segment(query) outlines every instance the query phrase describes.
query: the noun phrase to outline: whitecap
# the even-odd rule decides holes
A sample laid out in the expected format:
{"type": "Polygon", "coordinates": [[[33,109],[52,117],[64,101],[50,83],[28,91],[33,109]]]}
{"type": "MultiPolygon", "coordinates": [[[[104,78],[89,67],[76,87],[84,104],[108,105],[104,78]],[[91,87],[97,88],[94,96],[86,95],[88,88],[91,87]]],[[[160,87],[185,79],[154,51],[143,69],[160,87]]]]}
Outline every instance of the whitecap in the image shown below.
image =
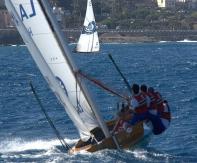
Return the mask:
{"type": "MultiPolygon", "coordinates": [[[[14,139],[8,139],[0,142],[0,151],[1,153],[16,152],[20,152],[30,150],[48,150],[54,148],[56,146],[57,146],[61,145],[59,141],[60,140],[36,140],[30,141],[24,140],[21,138],[16,138],[14,139]]],[[[78,140],[76,139],[65,139],[65,141],[69,144],[73,144],[78,140]]]]}
{"type": "Polygon", "coordinates": [[[153,160],[149,158],[148,155],[148,151],[143,150],[141,149],[142,150],[136,149],[138,150],[132,150],[134,151],[128,150],[126,151],[129,153],[130,153],[136,158],[140,160],[147,161],[151,161],[153,160]]]}
{"type": "Polygon", "coordinates": [[[197,43],[197,41],[195,40],[184,39],[184,40],[177,41],[177,42],[182,43],[193,43],[191,42],[197,43]]]}
{"type": "Polygon", "coordinates": [[[168,43],[172,41],[170,41],[160,41],[157,43],[168,43]]]}

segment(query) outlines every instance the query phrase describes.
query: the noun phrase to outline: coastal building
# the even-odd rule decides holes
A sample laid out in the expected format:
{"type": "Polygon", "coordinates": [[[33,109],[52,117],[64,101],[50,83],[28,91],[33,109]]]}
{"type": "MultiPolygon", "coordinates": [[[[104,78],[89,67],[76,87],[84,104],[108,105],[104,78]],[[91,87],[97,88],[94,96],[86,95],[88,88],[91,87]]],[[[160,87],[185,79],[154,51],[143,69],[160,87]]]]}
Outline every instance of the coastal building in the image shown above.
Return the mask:
{"type": "Polygon", "coordinates": [[[175,8],[175,4],[176,0],[157,0],[158,7],[163,8],[175,8]]]}
{"type": "Polygon", "coordinates": [[[5,8],[4,0],[0,0],[0,8],[5,8]]]}
{"type": "Polygon", "coordinates": [[[12,20],[8,12],[9,11],[2,9],[4,10],[0,10],[0,27],[1,29],[10,28],[14,27],[12,20]]]}
{"type": "Polygon", "coordinates": [[[177,8],[183,7],[181,8],[196,9],[197,7],[197,0],[157,0],[157,3],[158,7],[163,8],[172,8],[179,7],[177,8]]]}
{"type": "Polygon", "coordinates": [[[13,24],[12,19],[7,10],[5,6],[5,4],[4,0],[0,0],[0,29],[13,28],[14,26],[14,22],[13,24]]]}
{"type": "Polygon", "coordinates": [[[59,23],[61,27],[61,28],[65,28],[66,26],[66,18],[65,20],[66,16],[71,16],[71,14],[70,10],[66,10],[62,7],[60,7],[54,6],[53,8],[53,12],[56,17],[56,19],[59,23]]]}
{"type": "Polygon", "coordinates": [[[189,0],[176,0],[176,2],[180,2],[184,3],[188,1],[189,0]]]}
{"type": "Polygon", "coordinates": [[[196,9],[197,7],[197,0],[176,0],[176,4],[177,8],[179,6],[181,6],[188,9],[196,9]]]}
{"type": "Polygon", "coordinates": [[[197,0],[188,0],[189,2],[188,3],[188,7],[191,9],[197,9],[197,0]]]}

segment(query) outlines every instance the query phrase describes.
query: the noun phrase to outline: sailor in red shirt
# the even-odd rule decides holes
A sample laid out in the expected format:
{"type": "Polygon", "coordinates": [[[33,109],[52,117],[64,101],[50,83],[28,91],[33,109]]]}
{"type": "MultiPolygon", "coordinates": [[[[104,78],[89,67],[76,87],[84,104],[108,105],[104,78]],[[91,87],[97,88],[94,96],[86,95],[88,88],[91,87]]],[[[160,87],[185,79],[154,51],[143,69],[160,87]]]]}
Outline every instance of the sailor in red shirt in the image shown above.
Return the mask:
{"type": "Polygon", "coordinates": [[[157,135],[157,134],[161,134],[163,132],[169,127],[171,118],[170,109],[166,100],[164,101],[161,96],[159,92],[155,92],[153,88],[151,86],[148,90],[148,93],[151,100],[150,105],[148,116],[148,119],[152,122],[153,128],[153,133],[157,135]]]}
{"type": "Polygon", "coordinates": [[[147,119],[148,108],[147,105],[146,96],[139,91],[139,85],[135,84],[134,83],[132,87],[133,95],[131,99],[131,109],[133,110],[134,114],[132,118],[128,122],[130,126],[129,129],[137,123],[139,122],[147,119]]]}
{"type": "Polygon", "coordinates": [[[118,118],[116,123],[112,131],[112,133],[116,133],[126,130],[128,125],[127,120],[131,119],[132,114],[130,108],[129,110],[129,106],[125,106],[127,107],[122,107],[122,108],[118,114],[118,118]]]}
{"type": "Polygon", "coordinates": [[[151,100],[147,91],[147,86],[143,84],[144,85],[141,85],[140,89],[142,94],[146,97],[147,106],[149,109],[151,100]]]}

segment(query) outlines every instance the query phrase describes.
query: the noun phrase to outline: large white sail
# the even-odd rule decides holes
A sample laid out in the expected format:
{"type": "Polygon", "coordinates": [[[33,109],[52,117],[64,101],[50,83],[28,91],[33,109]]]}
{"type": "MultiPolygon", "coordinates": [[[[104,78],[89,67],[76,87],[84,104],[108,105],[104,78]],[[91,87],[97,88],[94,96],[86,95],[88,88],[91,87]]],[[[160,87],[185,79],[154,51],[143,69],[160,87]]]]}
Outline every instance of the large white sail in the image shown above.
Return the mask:
{"type": "Polygon", "coordinates": [[[84,91],[74,74],[76,68],[73,63],[70,53],[67,47],[62,47],[61,41],[56,34],[55,29],[54,22],[49,20],[52,19],[47,16],[47,12],[51,12],[44,9],[44,5],[46,2],[46,0],[5,0],[6,6],[10,13],[13,18],[17,28],[28,48],[32,56],[44,77],[53,91],[64,107],[69,116],[79,131],[80,135],[82,139],[87,139],[91,135],[90,131],[96,127],[101,126],[104,131],[105,135],[110,135],[105,133],[106,126],[102,127],[102,120],[97,109],[93,113],[92,109],[96,109],[92,105],[91,99],[87,97],[88,95],[83,93],[84,91]]]}
{"type": "Polygon", "coordinates": [[[85,18],[82,31],[76,47],[76,51],[79,52],[98,52],[100,48],[99,39],[98,40],[98,35],[96,27],[95,17],[94,16],[92,4],[91,0],[87,0],[87,6],[85,18]]]}

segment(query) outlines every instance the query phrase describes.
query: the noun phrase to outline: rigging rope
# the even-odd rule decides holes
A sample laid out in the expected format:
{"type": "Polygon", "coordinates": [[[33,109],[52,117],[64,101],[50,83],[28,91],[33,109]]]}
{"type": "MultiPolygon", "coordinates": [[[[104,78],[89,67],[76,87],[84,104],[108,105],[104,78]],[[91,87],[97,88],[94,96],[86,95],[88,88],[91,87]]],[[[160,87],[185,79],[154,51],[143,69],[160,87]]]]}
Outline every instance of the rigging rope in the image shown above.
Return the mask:
{"type": "Polygon", "coordinates": [[[108,55],[110,59],[114,65],[116,69],[119,73],[120,75],[123,79],[127,87],[131,94],[132,94],[132,89],[129,83],[123,74],[120,70],[118,66],[115,62],[115,61],[112,56],[113,55],[109,54],[108,55]]]}
{"type": "MultiPolygon", "coordinates": [[[[92,82],[98,86],[98,87],[102,88],[107,91],[124,99],[128,101],[129,101],[129,98],[118,93],[109,88],[99,81],[95,79],[94,79],[87,75],[83,73],[79,70],[78,71],[74,73],[77,75],[81,75],[79,76],[83,77],[88,80],[92,82]]],[[[112,135],[112,138],[118,150],[119,148],[120,150],[120,147],[118,142],[115,136],[112,135]]]]}
{"type": "Polygon", "coordinates": [[[110,88],[108,87],[98,80],[92,78],[81,71],[80,70],[75,73],[81,76],[82,77],[83,77],[88,80],[92,82],[99,87],[111,93],[112,94],[113,94],[124,99],[128,101],[129,98],[114,91],[110,88]]]}
{"type": "Polygon", "coordinates": [[[49,116],[44,108],[44,107],[41,102],[41,101],[38,96],[31,82],[30,81],[30,86],[33,93],[39,105],[47,120],[54,132],[62,145],[65,150],[67,150],[71,149],[71,148],[68,143],[64,142],[66,141],[64,140],[55,126],[49,116]]]}

